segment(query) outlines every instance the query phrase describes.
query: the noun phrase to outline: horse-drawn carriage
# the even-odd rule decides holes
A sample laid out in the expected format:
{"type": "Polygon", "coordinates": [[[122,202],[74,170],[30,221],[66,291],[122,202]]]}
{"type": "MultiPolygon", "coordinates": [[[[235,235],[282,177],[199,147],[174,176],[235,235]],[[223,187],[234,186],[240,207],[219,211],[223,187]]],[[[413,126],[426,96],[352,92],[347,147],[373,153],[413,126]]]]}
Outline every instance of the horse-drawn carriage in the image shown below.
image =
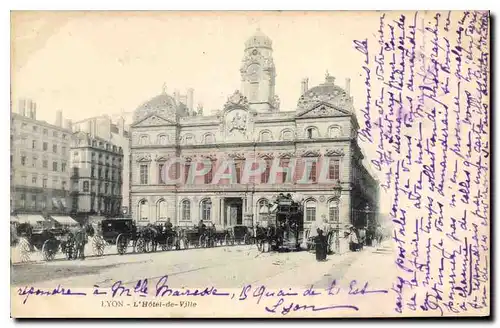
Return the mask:
{"type": "Polygon", "coordinates": [[[87,227],[81,227],[77,225],[69,226],[63,226],[52,221],[48,220],[41,220],[37,222],[21,222],[14,225],[11,231],[15,235],[14,240],[17,240],[16,245],[21,262],[26,262],[30,261],[32,252],[40,251],[42,255],[43,260],[50,261],[54,259],[57,253],[61,252],[65,255],[66,259],[75,259],[79,254],[79,246],[86,243],[86,239],[84,231],[87,227]]]}
{"type": "Polygon", "coordinates": [[[275,204],[270,207],[270,217],[267,227],[257,227],[255,239],[258,249],[264,252],[272,250],[277,251],[297,251],[301,249],[301,244],[304,237],[303,220],[303,213],[302,206],[297,202],[293,200],[291,195],[280,194],[277,198],[275,204]]]}

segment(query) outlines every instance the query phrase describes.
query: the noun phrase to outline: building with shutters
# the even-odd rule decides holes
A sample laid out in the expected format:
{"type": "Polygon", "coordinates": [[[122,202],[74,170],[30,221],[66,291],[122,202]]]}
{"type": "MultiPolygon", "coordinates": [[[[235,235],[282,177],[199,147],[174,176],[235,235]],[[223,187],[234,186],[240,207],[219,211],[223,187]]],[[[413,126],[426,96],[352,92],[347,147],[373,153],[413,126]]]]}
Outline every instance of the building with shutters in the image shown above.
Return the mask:
{"type": "Polygon", "coordinates": [[[50,124],[44,121],[37,120],[36,113],[37,108],[36,103],[28,99],[21,99],[19,103],[17,113],[11,112],[11,212],[18,213],[66,213],[71,207],[71,199],[69,194],[70,182],[69,153],[71,145],[71,120],[66,120],[64,125],[61,111],[57,112],[55,124],[50,124]]]}
{"type": "Polygon", "coordinates": [[[135,110],[131,133],[131,202],[132,217],[142,224],[170,219],[175,226],[194,225],[200,220],[209,221],[224,227],[242,224],[252,225],[265,219],[270,201],[279,193],[301,194],[304,207],[304,218],[306,227],[320,221],[329,221],[339,226],[350,223],[365,227],[366,216],[362,212],[368,206],[375,212],[378,207],[378,183],[363,165],[363,156],[357,142],[358,125],[350,91],[349,79],[342,87],[337,84],[334,77],[327,73],[324,82],[310,88],[306,78],[301,83],[302,88],[295,108],[281,109],[279,98],[275,93],[276,69],[273,59],[272,41],[259,30],[245,44],[241,69],[241,88],[229,95],[227,102],[215,115],[206,115],[192,107],[192,90],[185,102],[163,92],[142,104],[135,110]],[[312,162],[308,179],[311,183],[297,183],[301,178],[295,172],[293,177],[284,173],[278,174],[276,179],[270,179],[272,163],[276,163],[285,168],[292,162],[296,163],[296,172],[304,171],[305,163],[312,162]],[[214,173],[218,164],[226,160],[234,161],[237,179],[226,183],[213,183],[214,173]],[[242,166],[247,160],[263,160],[267,165],[264,171],[246,183],[241,183],[240,177],[242,166]],[[187,184],[188,170],[200,160],[213,163],[212,170],[187,184]],[[327,176],[336,183],[318,183],[320,166],[315,163],[325,163],[328,158],[327,176]],[[165,178],[165,165],[169,166],[168,175],[173,174],[176,180],[165,178]],[[339,193],[332,192],[334,188],[341,188],[339,193]],[[170,165],[177,158],[179,163],[170,165]]]}

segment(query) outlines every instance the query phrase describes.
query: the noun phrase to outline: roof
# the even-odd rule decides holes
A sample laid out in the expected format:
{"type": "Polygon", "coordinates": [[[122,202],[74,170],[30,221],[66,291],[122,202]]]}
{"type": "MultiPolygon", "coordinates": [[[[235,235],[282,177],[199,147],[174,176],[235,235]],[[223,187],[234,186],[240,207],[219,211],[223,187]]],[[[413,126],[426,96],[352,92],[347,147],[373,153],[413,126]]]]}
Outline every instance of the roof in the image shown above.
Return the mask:
{"type": "Polygon", "coordinates": [[[173,97],[164,92],[156,96],[145,102],[136,109],[134,113],[134,120],[135,122],[143,118],[152,113],[158,114],[166,118],[172,118],[172,116],[184,117],[189,115],[188,114],[187,106],[180,102],[178,104],[173,97]]]}
{"type": "Polygon", "coordinates": [[[272,40],[259,29],[257,29],[255,33],[249,38],[247,40],[245,43],[245,49],[254,48],[272,48],[272,40]]]}
{"type": "Polygon", "coordinates": [[[311,107],[318,103],[323,102],[339,105],[339,104],[346,105],[350,103],[350,97],[344,89],[330,81],[326,82],[311,88],[304,93],[298,100],[297,109],[299,110],[303,110],[311,107]]]}

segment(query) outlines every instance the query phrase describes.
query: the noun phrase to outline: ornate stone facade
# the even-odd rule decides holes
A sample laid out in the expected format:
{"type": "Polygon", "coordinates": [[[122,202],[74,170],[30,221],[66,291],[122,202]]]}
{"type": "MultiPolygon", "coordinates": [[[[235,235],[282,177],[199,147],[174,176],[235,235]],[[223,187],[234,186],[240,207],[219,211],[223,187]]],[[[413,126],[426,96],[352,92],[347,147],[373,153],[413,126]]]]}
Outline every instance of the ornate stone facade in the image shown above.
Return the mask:
{"type": "MultiPolygon", "coordinates": [[[[309,226],[315,221],[325,220],[334,223],[339,227],[349,223],[357,224],[355,215],[367,204],[373,208],[377,206],[378,185],[361,163],[363,156],[356,142],[358,126],[349,95],[328,78],[313,94],[306,93],[300,97],[299,104],[295,110],[284,111],[268,110],[253,106],[244,92],[236,91],[230,94],[226,103],[216,115],[199,117],[183,117],[180,110],[154,110],[150,113],[143,112],[144,105],[140,109],[140,118],[131,126],[132,136],[132,183],[131,192],[133,217],[140,222],[152,222],[170,218],[174,225],[194,225],[201,219],[209,220],[220,226],[230,226],[238,224],[254,224],[262,219],[265,211],[264,205],[280,192],[300,193],[303,197],[305,225],[309,226]],[[235,160],[277,159],[282,160],[312,158],[328,158],[335,161],[337,170],[332,173],[342,190],[337,195],[330,186],[316,183],[304,184],[285,180],[273,183],[263,183],[262,177],[257,176],[249,183],[213,184],[202,176],[196,178],[193,184],[162,182],[162,164],[155,158],[183,158],[185,163],[200,158],[207,158],[213,161],[229,158],[235,160]],[[165,143],[158,142],[160,136],[168,136],[165,143]]],[[[253,43],[263,44],[268,52],[272,44],[259,34],[259,39],[247,42],[246,56],[253,54],[253,43]]],[[[247,63],[244,58],[242,72],[245,80],[247,63]]],[[[177,177],[182,176],[182,169],[178,166],[177,177]]]]}

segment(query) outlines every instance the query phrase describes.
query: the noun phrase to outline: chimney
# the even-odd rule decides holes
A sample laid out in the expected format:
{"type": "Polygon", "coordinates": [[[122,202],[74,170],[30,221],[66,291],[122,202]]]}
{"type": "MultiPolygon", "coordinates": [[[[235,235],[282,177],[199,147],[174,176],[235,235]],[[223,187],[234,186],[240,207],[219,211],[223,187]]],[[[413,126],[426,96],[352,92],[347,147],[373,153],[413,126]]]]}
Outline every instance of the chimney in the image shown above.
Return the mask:
{"type": "Polygon", "coordinates": [[[174,99],[177,104],[180,103],[180,95],[178,90],[176,89],[174,92],[173,97],[174,95],[174,99]]]}
{"type": "Polygon", "coordinates": [[[66,119],[65,122],[65,128],[68,130],[72,131],[72,120],[70,119],[66,119]]]}
{"type": "Polygon", "coordinates": [[[301,93],[302,95],[306,93],[308,90],[308,78],[304,78],[301,82],[301,93]]]}
{"type": "Polygon", "coordinates": [[[93,123],[92,120],[88,120],[87,123],[87,131],[85,131],[89,134],[92,134],[93,123]]]}
{"type": "Polygon", "coordinates": [[[346,78],[345,83],[345,91],[348,97],[349,95],[350,97],[350,78],[346,78]]]}
{"type": "Polygon", "coordinates": [[[187,91],[187,104],[186,104],[190,112],[192,112],[194,110],[193,106],[194,94],[194,90],[193,88],[189,88],[187,91]]]}
{"type": "Polygon", "coordinates": [[[62,127],[62,111],[60,110],[59,109],[56,113],[56,118],[55,125],[59,127],[62,127]]]}
{"type": "Polygon", "coordinates": [[[120,117],[117,121],[118,132],[120,136],[124,136],[125,125],[125,121],[123,117],[120,117]]]}
{"type": "Polygon", "coordinates": [[[24,99],[20,99],[19,101],[19,105],[18,110],[20,115],[25,116],[26,116],[26,100],[24,99]]]}
{"type": "Polygon", "coordinates": [[[37,107],[35,102],[32,102],[31,105],[31,118],[35,120],[36,120],[36,107],[37,107]]]}

